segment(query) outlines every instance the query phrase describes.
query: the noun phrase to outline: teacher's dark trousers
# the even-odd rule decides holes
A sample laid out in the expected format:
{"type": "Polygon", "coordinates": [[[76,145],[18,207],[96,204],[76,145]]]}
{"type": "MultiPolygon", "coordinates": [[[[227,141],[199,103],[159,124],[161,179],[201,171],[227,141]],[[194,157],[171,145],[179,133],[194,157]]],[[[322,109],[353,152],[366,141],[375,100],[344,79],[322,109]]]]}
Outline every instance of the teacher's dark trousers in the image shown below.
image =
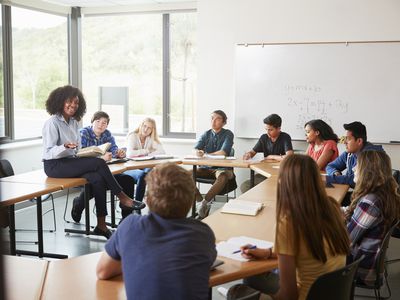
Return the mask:
{"type": "Polygon", "coordinates": [[[106,192],[109,188],[115,196],[123,190],[110,171],[108,166],[103,159],[99,158],[86,157],[84,158],[67,158],[48,160],[44,160],[44,170],[47,176],[57,178],[69,178],[84,177],[91,185],[93,194],[95,199],[97,214],[98,217],[107,216],[106,199],[106,192]]]}

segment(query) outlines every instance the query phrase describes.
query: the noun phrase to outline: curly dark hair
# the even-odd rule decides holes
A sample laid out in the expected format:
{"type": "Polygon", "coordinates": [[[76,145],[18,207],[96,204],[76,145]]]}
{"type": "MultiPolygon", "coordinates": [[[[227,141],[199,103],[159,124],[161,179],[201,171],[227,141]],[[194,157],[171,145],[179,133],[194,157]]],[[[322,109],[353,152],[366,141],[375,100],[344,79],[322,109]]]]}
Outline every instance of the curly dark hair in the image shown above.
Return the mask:
{"type": "Polygon", "coordinates": [[[65,101],[74,97],[79,97],[79,106],[74,116],[73,117],[78,121],[80,121],[86,112],[86,102],[82,93],[79,89],[70,85],[65,85],[67,86],[60,87],[52,91],[48,97],[46,101],[46,108],[47,112],[51,115],[58,114],[62,114],[64,107],[65,101]]]}

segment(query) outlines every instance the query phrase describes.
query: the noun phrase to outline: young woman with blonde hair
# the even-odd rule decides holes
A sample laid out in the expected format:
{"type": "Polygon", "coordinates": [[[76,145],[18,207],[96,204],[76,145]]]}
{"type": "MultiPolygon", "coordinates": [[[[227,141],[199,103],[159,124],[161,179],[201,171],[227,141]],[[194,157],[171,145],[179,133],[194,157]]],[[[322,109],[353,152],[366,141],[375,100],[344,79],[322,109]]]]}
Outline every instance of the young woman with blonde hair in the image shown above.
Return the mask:
{"type": "Polygon", "coordinates": [[[347,228],[350,235],[351,245],[351,255],[348,257],[350,262],[357,259],[363,255],[366,257],[360,262],[357,274],[357,281],[366,285],[373,285],[376,277],[375,269],[376,255],[387,231],[395,221],[399,220],[400,214],[400,196],[398,192],[398,186],[392,175],[392,170],[390,158],[384,151],[365,151],[358,154],[354,180],[356,183],[350,206],[344,209],[347,222],[347,228]]]}
{"type": "Polygon", "coordinates": [[[242,247],[242,256],[249,258],[268,258],[272,256],[278,258],[279,272],[279,288],[273,273],[246,278],[244,282],[252,287],[270,295],[274,299],[283,299],[288,300],[297,299],[304,300],[313,282],[321,275],[344,266],[349,249],[349,240],[338,203],[332,198],[327,195],[318,166],[310,156],[294,154],[287,157],[281,162],[277,195],[275,247],[273,251],[269,249],[248,249],[249,245],[242,247]],[[271,287],[271,281],[275,283],[271,287]]]}
{"type": "MultiPolygon", "coordinates": [[[[151,118],[145,118],[137,128],[132,132],[127,135],[127,157],[134,157],[160,154],[164,154],[165,152],[162,146],[157,133],[156,124],[155,120],[151,118]]],[[[145,178],[146,174],[152,169],[147,168],[145,169],[130,170],[123,173],[130,176],[134,179],[136,184],[135,199],[137,201],[143,201],[146,185],[145,178]]]]}

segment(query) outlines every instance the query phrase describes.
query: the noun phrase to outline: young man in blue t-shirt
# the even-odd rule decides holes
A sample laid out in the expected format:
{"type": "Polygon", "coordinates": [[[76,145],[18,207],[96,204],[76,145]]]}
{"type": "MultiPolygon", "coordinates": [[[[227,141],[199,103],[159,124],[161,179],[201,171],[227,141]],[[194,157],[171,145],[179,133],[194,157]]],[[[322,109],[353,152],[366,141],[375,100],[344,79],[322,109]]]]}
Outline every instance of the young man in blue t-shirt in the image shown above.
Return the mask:
{"type": "Polygon", "coordinates": [[[133,215],[126,218],[120,225],[106,245],[105,250],[97,266],[97,275],[99,279],[107,279],[122,273],[128,299],[172,299],[176,300],[197,299],[208,299],[208,292],[209,270],[216,257],[215,238],[211,229],[204,223],[198,220],[192,219],[186,217],[192,205],[195,185],[190,173],[179,166],[172,163],[166,163],[156,167],[146,176],[147,188],[147,204],[151,213],[145,216],[133,215]]]}

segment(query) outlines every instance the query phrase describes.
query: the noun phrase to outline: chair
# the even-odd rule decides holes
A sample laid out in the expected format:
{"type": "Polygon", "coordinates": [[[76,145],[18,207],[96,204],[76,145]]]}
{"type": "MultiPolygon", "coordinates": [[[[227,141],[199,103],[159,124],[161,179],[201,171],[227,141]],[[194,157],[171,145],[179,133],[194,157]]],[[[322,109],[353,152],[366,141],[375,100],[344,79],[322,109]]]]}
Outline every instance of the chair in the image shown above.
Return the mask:
{"type": "MultiPolygon", "coordinates": [[[[392,171],[393,171],[392,173],[395,180],[398,183],[399,187],[399,193],[400,191],[400,171],[398,170],[393,169],[392,171]]],[[[392,237],[399,239],[400,239],[400,225],[393,230],[392,237]]],[[[391,259],[386,261],[386,264],[389,264],[400,261],[400,258],[395,258],[397,259],[391,259]]]]}
{"type": "MultiPolygon", "coordinates": [[[[228,201],[229,197],[229,193],[233,191],[234,193],[234,198],[236,198],[236,191],[237,185],[235,173],[233,177],[233,178],[229,180],[224,188],[218,195],[226,195],[226,201],[228,201]]],[[[209,184],[215,184],[213,183],[217,180],[216,179],[206,178],[196,177],[196,181],[199,185],[198,184],[198,188],[200,188],[200,183],[209,184]]],[[[234,156],[234,150],[232,147],[230,154],[230,156],[234,156]]]]}
{"type": "Polygon", "coordinates": [[[339,269],[322,275],[317,278],[310,288],[306,300],[317,300],[321,299],[328,300],[334,300],[338,299],[345,300],[349,300],[353,299],[354,295],[355,281],[355,277],[358,266],[360,262],[364,257],[362,255],[359,259],[344,267],[339,269]]]}
{"type": "MultiPolygon", "coordinates": [[[[0,159],[0,178],[5,177],[12,176],[14,175],[14,171],[11,164],[8,160],[4,159],[0,159]]],[[[45,230],[43,231],[54,232],[56,231],[56,219],[55,212],[54,199],[52,194],[47,194],[42,197],[42,202],[49,200],[47,199],[51,199],[52,207],[41,215],[43,216],[50,212],[51,211],[53,211],[53,215],[54,229],[45,230]]],[[[16,231],[34,231],[36,230],[28,229],[16,229],[16,231]]],[[[36,201],[35,199],[31,199],[30,201],[36,201]]]]}
{"type": "Polygon", "coordinates": [[[372,286],[368,286],[361,283],[356,283],[356,287],[360,288],[369,289],[374,289],[375,299],[389,299],[391,296],[391,290],[387,278],[388,274],[386,268],[385,258],[387,249],[389,245],[390,237],[392,236],[393,232],[400,222],[397,219],[392,225],[385,235],[380,248],[377,253],[377,256],[375,268],[376,278],[374,283],[372,286]],[[388,291],[388,296],[382,297],[380,293],[380,290],[384,283],[386,284],[388,291]],[[383,274],[383,280],[381,280],[380,274],[383,274]]]}
{"type": "Polygon", "coordinates": [[[257,300],[260,298],[261,292],[250,287],[250,286],[243,284],[236,284],[229,288],[229,289],[226,296],[228,300],[257,300]]]}

